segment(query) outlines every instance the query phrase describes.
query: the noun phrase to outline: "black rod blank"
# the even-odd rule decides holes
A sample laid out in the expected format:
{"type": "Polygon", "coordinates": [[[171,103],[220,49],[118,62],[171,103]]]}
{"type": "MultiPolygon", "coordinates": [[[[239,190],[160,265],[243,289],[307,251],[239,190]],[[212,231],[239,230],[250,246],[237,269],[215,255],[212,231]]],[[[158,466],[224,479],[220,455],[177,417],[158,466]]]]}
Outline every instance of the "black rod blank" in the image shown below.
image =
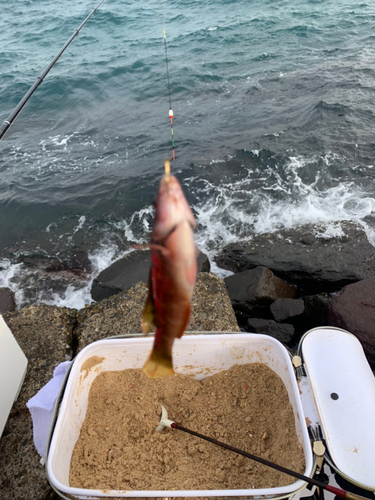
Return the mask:
{"type": "Polygon", "coordinates": [[[41,83],[51,69],[74,39],[78,35],[80,31],[99,8],[103,4],[105,0],[101,0],[95,8],[85,19],[78,28],[69,39],[47,67],[40,76],[38,76],[35,82],[21,100],[16,107],[4,122],[0,126],[0,140],[1,140],[11,125],[28,101],[31,96],[37,88],[41,83]]]}

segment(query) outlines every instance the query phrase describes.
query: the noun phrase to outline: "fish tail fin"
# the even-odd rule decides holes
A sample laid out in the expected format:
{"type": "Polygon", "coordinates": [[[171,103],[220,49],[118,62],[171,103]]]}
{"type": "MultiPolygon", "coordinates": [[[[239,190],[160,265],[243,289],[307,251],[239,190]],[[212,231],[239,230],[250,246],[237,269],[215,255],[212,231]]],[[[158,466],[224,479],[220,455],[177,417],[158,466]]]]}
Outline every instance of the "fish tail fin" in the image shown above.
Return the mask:
{"type": "Polygon", "coordinates": [[[154,347],[149,357],[141,370],[150,378],[162,378],[174,374],[172,362],[172,355],[164,352],[159,349],[154,347]]]}

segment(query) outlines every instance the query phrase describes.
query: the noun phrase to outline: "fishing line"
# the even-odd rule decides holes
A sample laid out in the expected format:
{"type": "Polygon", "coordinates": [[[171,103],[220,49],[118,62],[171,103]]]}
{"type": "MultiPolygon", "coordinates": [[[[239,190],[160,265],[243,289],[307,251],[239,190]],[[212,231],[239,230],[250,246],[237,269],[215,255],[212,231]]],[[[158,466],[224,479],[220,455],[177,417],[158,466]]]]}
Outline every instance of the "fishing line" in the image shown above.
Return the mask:
{"type": "Polygon", "coordinates": [[[175,155],[173,127],[173,113],[171,101],[170,83],[169,76],[168,62],[167,45],[166,37],[165,22],[165,6],[166,2],[164,0],[164,23],[163,36],[165,52],[166,63],[167,79],[167,83],[169,99],[169,116],[171,124],[172,149],[172,159],[175,160],[175,155]]]}
{"type": "Polygon", "coordinates": [[[84,20],[79,27],[73,34],[43,72],[36,80],[32,86],[24,96],[16,107],[0,127],[0,140],[1,140],[28,101],[31,96],[37,88],[42,82],[51,69],[74,39],[78,35],[80,31],[99,8],[103,4],[105,0],[101,0],[91,13],[84,20]]]}

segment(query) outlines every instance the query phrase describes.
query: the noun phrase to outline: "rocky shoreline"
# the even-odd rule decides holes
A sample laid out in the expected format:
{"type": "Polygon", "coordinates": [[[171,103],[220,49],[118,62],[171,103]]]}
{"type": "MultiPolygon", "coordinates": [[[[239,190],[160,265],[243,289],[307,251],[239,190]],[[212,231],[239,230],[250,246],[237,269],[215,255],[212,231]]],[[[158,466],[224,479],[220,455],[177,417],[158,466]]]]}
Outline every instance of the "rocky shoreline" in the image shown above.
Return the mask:
{"type": "Polygon", "coordinates": [[[375,316],[375,248],[369,241],[362,227],[349,221],[345,221],[328,227],[323,225],[307,225],[291,230],[283,230],[270,234],[263,234],[247,242],[228,245],[217,254],[216,261],[219,266],[237,273],[224,279],[240,328],[246,331],[271,335],[290,347],[294,347],[305,332],[314,327],[328,325],[340,327],[356,335],[362,345],[371,368],[375,370],[375,334],[373,328],[375,316]]]}
{"type": "MultiPolygon", "coordinates": [[[[301,336],[312,327],[330,324],[346,329],[356,335],[361,342],[371,367],[375,369],[375,335],[373,331],[375,316],[375,249],[370,243],[361,227],[351,222],[344,222],[331,226],[308,226],[259,236],[248,242],[232,244],[222,249],[215,258],[217,265],[236,273],[222,280],[210,272],[207,256],[201,255],[199,259],[199,273],[192,301],[192,313],[188,331],[246,331],[271,335],[293,350],[301,336]]],[[[30,305],[17,311],[11,291],[4,289],[0,290],[0,311],[29,361],[27,375],[19,397],[15,403],[0,441],[0,490],[5,498],[45,500],[59,498],[49,485],[32,440],[32,421],[25,404],[52,376],[54,368],[61,362],[72,358],[89,343],[112,335],[141,332],[140,319],[147,292],[148,252],[138,250],[112,265],[93,281],[92,294],[98,301],[79,310],[43,305],[30,305]]],[[[53,279],[71,271],[65,267],[54,267],[53,279]]]]}

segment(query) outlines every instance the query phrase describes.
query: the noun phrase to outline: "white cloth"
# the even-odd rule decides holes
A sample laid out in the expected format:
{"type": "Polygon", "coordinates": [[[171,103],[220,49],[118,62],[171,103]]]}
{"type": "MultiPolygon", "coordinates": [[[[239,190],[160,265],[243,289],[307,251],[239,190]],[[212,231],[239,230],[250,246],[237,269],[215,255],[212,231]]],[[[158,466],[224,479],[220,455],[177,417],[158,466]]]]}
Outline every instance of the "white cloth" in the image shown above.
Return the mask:
{"type": "Polygon", "coordinates": [[[40,456],[44,457],[46,452],[46,446],[50,427],[52,419],[55,402],[65,374],[72,361],[66,361],[61,363],[55,368],[52,379],[33,397],[26,404],[30,411],[33,423],[33,432],[34,444],[40,456]]]}

